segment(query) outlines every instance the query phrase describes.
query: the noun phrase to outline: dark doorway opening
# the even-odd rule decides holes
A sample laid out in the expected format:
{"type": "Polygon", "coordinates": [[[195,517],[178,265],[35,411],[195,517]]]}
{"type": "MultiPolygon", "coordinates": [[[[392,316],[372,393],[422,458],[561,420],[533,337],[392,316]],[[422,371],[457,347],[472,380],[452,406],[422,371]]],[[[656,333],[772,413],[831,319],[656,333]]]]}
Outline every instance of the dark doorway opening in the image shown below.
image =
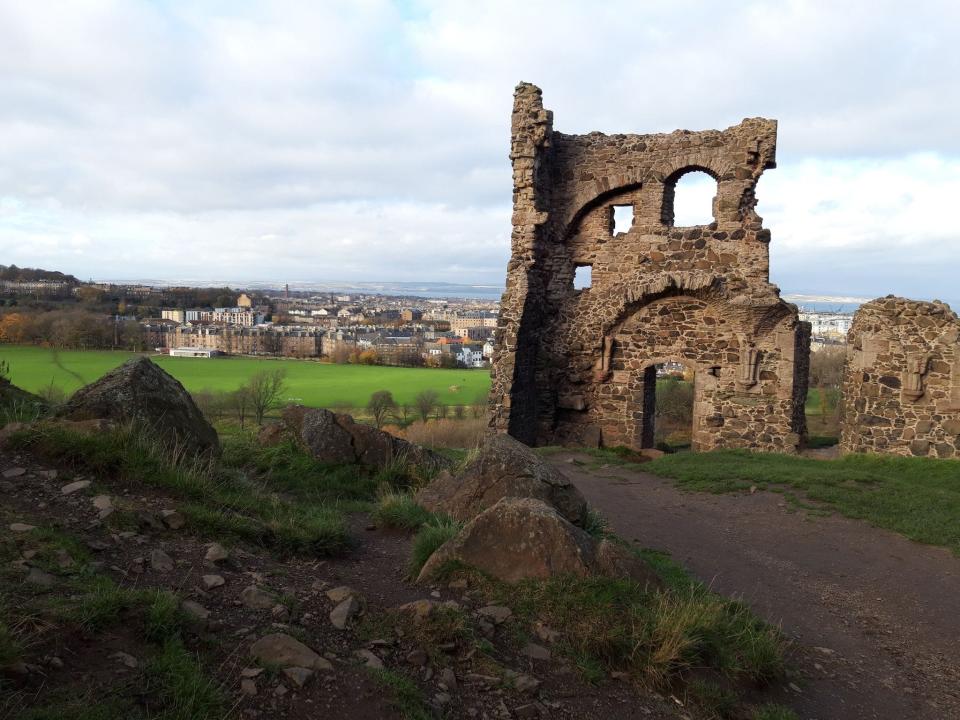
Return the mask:
{"type": "Polygon", "coordinates": [[[691,369],[678,362],[667,362],[649,366],[644,372],[644,400],[641,448],[655,448],[670,452],[690,449],[692,445],[693,422],[695,391],[695,375],[691,369]]]}

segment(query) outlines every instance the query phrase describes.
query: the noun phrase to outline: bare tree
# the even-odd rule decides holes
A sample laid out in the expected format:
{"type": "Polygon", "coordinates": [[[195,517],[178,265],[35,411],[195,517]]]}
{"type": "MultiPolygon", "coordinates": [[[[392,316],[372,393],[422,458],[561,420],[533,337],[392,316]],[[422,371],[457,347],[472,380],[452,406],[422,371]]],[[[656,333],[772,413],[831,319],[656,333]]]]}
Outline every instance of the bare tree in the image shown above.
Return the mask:
{"type": "Polygon", "coordinates": [[[243,386],[229,394],[228,404],[229,408],[234,414],[242,430],[245,426],[246,420],[251,411],[252,403],[252,399],[249,386],[243,386]]]}
{"type": "Polygon", "coordinates": [[[390,391],[386,390],[380,390],[372,394],[368,403],[367,408],[373,417],[375,426],[379,429],[383,426],[388,416],[393,412],[397,405],[390,391]]]}
{"type": "Polygon", "coordinates": [[[283,368],[270,371],[260,371],[252,376],[246,387],[250,397],[250,408],[258,425],[262,425],[265,414],[278,405],[282,394],[285,388],[285,380],[286,372],[283,368]]]}
{"type": "Polygon", "coordinates": [[[428,421],[432,413],[439,403],[439,394],[434,390],[427,389],[421,392],[414,398],[414,405],[418,414],[424,423],[428,421]]]}
{"type": "Polygon", "coordinates": [[[463,420],[465,416],[465,407],[460,404],[453,407],[454,417],[458,420],[463,420]]]}

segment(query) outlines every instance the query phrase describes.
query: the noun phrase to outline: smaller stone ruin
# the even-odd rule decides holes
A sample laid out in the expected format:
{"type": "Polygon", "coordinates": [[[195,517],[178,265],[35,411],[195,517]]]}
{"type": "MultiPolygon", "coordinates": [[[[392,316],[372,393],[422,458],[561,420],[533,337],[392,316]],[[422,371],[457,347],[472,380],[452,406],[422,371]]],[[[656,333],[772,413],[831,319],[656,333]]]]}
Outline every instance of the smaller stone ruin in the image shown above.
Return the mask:
{"type": "Polygon", "coordinates": [[[841,446],[843,452],[870,452],[917,456],[960,457],[960,319],[946,303],[913,301],[891,295],[865,304],[856,313],[848,338],[848,348],[842,389],[843,415],[841,446]]]}

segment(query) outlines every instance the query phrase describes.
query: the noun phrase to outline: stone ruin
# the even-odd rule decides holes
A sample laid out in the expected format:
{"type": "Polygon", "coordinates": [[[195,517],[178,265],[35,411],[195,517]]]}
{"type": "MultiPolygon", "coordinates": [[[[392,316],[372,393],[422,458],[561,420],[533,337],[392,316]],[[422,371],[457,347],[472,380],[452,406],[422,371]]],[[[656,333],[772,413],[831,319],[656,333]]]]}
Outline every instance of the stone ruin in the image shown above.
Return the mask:
{"type": "Polygon", "coordinates": [[[653,446],[657,364],[674,361],[695,372],[692,441],[694,450],[738,447],[793,453],[804,439],[810,327],[769,281],[769,234],[755,210],[757,181],[764,170],[775,167],[776,121],[754,117],[726,130],[646,135],[569,135],[554,131],[552,113],[543,107],[540,89],[524,82],[516,88],[512,120],[511,156],[514,181],[512,251],[502,303],[492,375],[491,426],[530,445],[559,444],[644,448],[653,446]],[[674,227],[673,198],[677,180],[690,171],[704,171],[718,182],[710,225],[674,227]],[[614,232],[617,206],[632,208],[633,224],[624,232],[614,232]],[[574,289],[574,275],[584,265],[591,269],[591,287],[574,289]]]}
{"type": "Polygon", "coordinates": [[[945,303],[923,302],[889,296],[866,303],[856,313],[849,335],[842,391],[843,414],[841,444],[842,452],[871,452],[918,456],[957,457],[960,453],[960,319],[945,303]]]}

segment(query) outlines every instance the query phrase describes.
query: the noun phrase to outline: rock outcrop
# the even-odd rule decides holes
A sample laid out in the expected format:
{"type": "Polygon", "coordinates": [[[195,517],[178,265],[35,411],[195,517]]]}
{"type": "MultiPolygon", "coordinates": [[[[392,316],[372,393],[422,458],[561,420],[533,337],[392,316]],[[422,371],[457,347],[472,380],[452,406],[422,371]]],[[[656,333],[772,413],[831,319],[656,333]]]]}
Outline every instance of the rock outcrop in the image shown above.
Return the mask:
{"type": "Polygon", "coordinates": [[[129,361],[108,373],[93,383],[78,390],[57,413],[58,417],[76,421],[104,419],[120,423],[132,422],[144,425],[166,444],[188,454],[218,454],[220,449],[217,433],[198,408],[189,394],[179,382],[147,358],[141,357],[129,361]]]}
{"type": "Polygon", "coordinates": [[[529,448],[507,435],[496,435],[489,438],[473,461],[459,474],[442,473],[418,493],[417,501],[431,512],[442,512],[461,521],[469,520],[506,497],[539,499],[553,507],[567,520],[580,526],[586,517],[587,505],[581,493],[561,472],[545,462],[529,448]]]}
{"type": "Polygon", "coordinates": [[[355,463],[371,467],[383,467],[398,459],[405,459],[418,467],[435,470],[449,467],[452,463],[446,457],[370,426],[355,422],[351,415],[336,413],[320,408],[311,409],[300,406],[290,406],[283,410],[281,421],[265,426],[258,437],[262,444],[273,445],[286,440],[291,440],[302,447],[319,462],[332,464],[355,463]]]}
{"type": "Polygon", "coordinates": [[[418,581],[428,580],[448,562],[458,562],[475,568],[506,582],[514,582],[525,579],[543,579],[558,575],[627,577],[650,588],[662,585],[658,577],[643,561],[610,540],[597,540],[559,515],[556,510],[541,500],[533,498],[504,498],[469,522],[458,534],[435,551],[427,561],[419,574],[418,581]]]}

